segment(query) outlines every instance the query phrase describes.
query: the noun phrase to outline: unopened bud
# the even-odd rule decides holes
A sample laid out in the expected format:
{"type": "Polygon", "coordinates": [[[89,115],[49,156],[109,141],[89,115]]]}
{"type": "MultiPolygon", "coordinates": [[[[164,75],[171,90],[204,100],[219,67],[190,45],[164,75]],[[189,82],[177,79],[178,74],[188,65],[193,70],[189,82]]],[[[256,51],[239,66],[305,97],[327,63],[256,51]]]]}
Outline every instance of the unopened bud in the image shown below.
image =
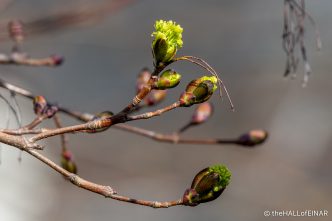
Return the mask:
{"type": "Polygon", "coordinates": [[[147,96],[144,100],[146,104],[146,105],[151,106],[155,105],[159,103],[165,99],[167,92],[167,90],[152,90],[147,96]]]}
{"type": "Polygon", "coordinates": [[[173,70],[169,69],[169,70],[164,71],[157,80],[153,86],[154,90],[155,89],[161,90],[175,87],[179,84],[181,79],[181,75],[173,70]]]}
{"type": "Polygon", "coordinates": [[[136,85],[136,91],[139,92],[143,87],[143,86],[147,84],[151,76],[151,73],[149,69],[148,68],[144,68],[139,74],[137,78],[136,85]]]}
{"type": "Polygon", "coordinates": [[[13,20],[8,23],[8,30],[10,38],[16,42],[22,42],[24,38],[23,25],[21,21],[17,20],[13,20]]]}
{"type": "Polygon", "coordinates": [[[267,131],[261,130],[252,130],[247,133],[240,136],[237,143],[241,145],[248,146],[253,146],[258,145],[264,143],[268,136],[268,135],[267,131]]]}
{"type": "Polygon", "coordinates": [[[57,112],[58,111],[58,107],[56,106],[47,105],[47,107],[44,112],[44,113],[48,118],[52,118],[57,112]]]}
{"type": "Polygon", "coordinates": [[[47,107],[47,103],[46,99],[42,96],[35,96],[33,100],[33,108],[36,115],[42,115],[46,109],[47,107]]]}
{"type": "Polygon", "coordinates": [[[197,79],[190,82],[186,88],[186,90],[180,97],[181,106],[188,107],[194,104],[202,103],[206,101],[211,97],[213,93],[217,88],[217,78],[214,76],[204,76],[202,77],[197,79]]]}
{"type": "Polygon", "coordinates": [[[73,157],[71,152],[67,150],[66,150],[62,152],[61,157],[61,164],[62,168],[63,168],[69,172],[72,173],[77,174],[77,167],[74,161],[73,162],[73,157]]]}
{"type": "Polygon", "coordinates": [[[219,197],[230,182],[231,174],[227,167],[223,165],[214,165],[216,166],[209,167],[204,169],[197,174],[193,180],[192,184],[190,189],[186,191],[183,197],[183,201],[185,205],[191,206],[195,206],[199,204],[211,201],[219,197]]]}
{"type": "Polygon", "coordinates": [[[191,124],[200,124],[206,122],[213,113],[213,107],[211,103],[207,102],[201,104],[199,104],[195,110],[195,111],[192,117],[191,124]]]}
{"type": "Polygon", "coordinates": [[[53,62],[54,65],[56,66],[60,65],[64,62],[64,58],[62,56],[56,55],[52,55],[51,58],[53,62]]]}

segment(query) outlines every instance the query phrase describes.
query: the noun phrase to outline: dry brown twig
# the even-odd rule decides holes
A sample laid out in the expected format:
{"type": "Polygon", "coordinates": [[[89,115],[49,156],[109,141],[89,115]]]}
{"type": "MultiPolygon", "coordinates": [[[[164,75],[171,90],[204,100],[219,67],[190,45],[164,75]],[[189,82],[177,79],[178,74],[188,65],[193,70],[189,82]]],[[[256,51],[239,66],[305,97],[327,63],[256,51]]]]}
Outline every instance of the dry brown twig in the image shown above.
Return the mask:
{"type": "Polygon", "coordinates": [[[298,46],[300,51],[304,65],[304,69],[303,88],[307,85],[309,77],[312,71],[307,57],[306,47],[304,41],[305,28],[304,25],[305,19],[307,18],[313,26],[315,30],[316,44],[317,49],[319,50],[322,48],[322,44],[319,31],[315,22],[311,15],[306,11],[305,6],[305,0],[284,0],[284,18],[283,33],[282,37],[283,41],[283,49],[287,55],[286,66],[284,74],[285,78],[290,74],[292,74],[292,78],[295,78],[299,61],[299,59],[296,55],[298,46]]]}
{"type": "MultiPolygon", "coordinates": [[[[183,138],[179,134],[192,126],[198,125],[206,121],[212,114],[211,107],[204,102],[208,100],[216,89],[218,84],[226,89],[214,69],[205,61],[197,57],[189,56],[174,58],[162,62],[158,60],[159,46],[154,46],[155,66],[152,74],[145,68],[145,78],[138,81],[138,90],[136,95],[129,104],[116,114],[105,112],[95,115],[73,111],[51,103],[41,96],[36,96],[27,90],[11,84],[0,79],[0,86],[11,93],[20,95],[33,100],[33,105],[36,116],[29,124],[15,129],[0,129],[0,143],[4,143],[26,152],[58,172],[75,185],[79,187],[113,199],[155,208],[165,208],[180,205],[196,206],[200,203],[214,200],[223,192],[229,181],[230,175],[226,167],[219,166],[207,168],[196,175],[191,187],[185,192],[184,196],[177,200],[162,202],[139,200],[119,195],[112,187],[98,184],[88,181],[76,175],[76,165],[67,147],[67,135],[74,133],[96,133],[104,131],[111,127],[144,136],[162,142],[196,144],[235,144],[246,147],[255,146],[264,142],[267,137],[267,132],[260,130],[254,130],[235,139],[201,139],[183,138]],[[165,70],[168,65],[184,60],[188,61],[208,71],[213,76],[204,76],[190,82],[185,91],[176,102],[158,110],[135,115],[136,111],[142,107],[141,103],[145,102],[147,107],[157,103],[163,98],[160,94],[163,90],[177,86],[182,76],[172,70],[165,70]],[[163,134],[124,124],[129,121],[138,120],[143,120],[163,114],[174,109],[196,105],[198,106],[188,126],[177,133],[163,134]],[[37,151],[45,148],[37,142],[53,136],[60,136],[62,149],[62,167],[58,165],[37,151]],[[84,123],[71,126],[63,126],[57,113],[61,112],[84,123]],[[47,119],[53,119],[57,128],[43,128],[38,126],[47,119]]],[[[15,48],[19,47],[20,39],[15,34],[16,43],[15,48]]],[[[13,62],[9,64],[17,64],[30,65],[30,64],[13,62]]],[[[229,97],[232,110],[233,105],[229,97]]]]}

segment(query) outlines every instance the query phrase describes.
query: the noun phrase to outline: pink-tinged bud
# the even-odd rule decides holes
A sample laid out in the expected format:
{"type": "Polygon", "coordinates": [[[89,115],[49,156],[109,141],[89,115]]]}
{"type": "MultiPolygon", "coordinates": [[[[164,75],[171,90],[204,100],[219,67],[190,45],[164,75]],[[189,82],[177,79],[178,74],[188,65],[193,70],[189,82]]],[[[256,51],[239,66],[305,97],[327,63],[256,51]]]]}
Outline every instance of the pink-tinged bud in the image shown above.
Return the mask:
{"type": "Polygon", "coordinates": [[[151,73],[149,69],[148,68],[144,68],[139,74],[137,78],[136,87],[136,91],[139,92],[143,87],[143,86],[147,84],[151,76],[151,73]]]}
{"type": "Polygon", "coordinates": [[[151,106],[155,105],[161,102],[161,101],[165,99],[167,92],[167,90],[152,90],[147,96],[144,100],[146,104],[146,105],[151,106]]]}
{"type": "Polygon", "coordinates": [[[69,172],[72,173],[77,174],[77,167],[74,161],[73,162],[73,157],[71,152],[67,150],[66,150],[62,152],[61,157],[61,164],[62,168],[63,168],[69,172]]]}
{"type": "Polygon", "coordinates": [[[72,156],[73,157],[71,152],[68,150],[66,150],[62,152],[62,157],[64,157],[64,159],[69,160],[67,161],[72,160],[72,156]]]}
{"type": "Polygon", "coordinates": [[[64,62],[64,58],[62,56],[56,55],[51,55],[51,57],[50,57],[52,60],[54,65],[56,66],[60,65],[64,62]]]}
{"type": "Polygon", "coordinates": [[[13,20],[8,23],[8,30],[10,38],[16,42],[22,42],[24,38],[24,36],[23,25],[21,21],[17,20],[13,20]]]}
{"type": "Polygon", "coordinates": [[[213,105],[211,103],[207,102],[206,102],[198,105],[192,117],[191,123],[194,124],[200,124],[206,122],[213,113],[213,105]]]}
{"type": "Polygon", "coordinates": [[[240,136],[237,143],[241,145],[248,146],[255,146],[264,143],[268,137],[268,135],[267,131],[261,130],[252,130],[247,133],[240,136]]]}
{"type": "Polygon", "coordinates": [[[45,111],[46,110],[48,105],[46,99],[42,96],[36,96],[35,98],[34,96],[33,103],[33,108],[36,115],[42,115],[45,111]]]}

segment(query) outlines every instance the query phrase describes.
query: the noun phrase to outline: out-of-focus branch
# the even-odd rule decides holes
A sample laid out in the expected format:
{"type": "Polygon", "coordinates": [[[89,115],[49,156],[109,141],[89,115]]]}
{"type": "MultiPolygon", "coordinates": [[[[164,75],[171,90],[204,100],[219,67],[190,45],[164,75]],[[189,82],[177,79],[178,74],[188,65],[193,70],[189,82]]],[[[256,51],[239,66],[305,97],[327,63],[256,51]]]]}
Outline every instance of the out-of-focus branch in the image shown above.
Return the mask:
{"type": "Polygon", "coordinates": [[[2,65],[6,64],[9,65],[13,64],[18,65],[37,66],[50,66],[52,67],[57,66],[61,64],[63,60],[64,59],[56,55],[44,58],[31,58],[24,56],[19,55],[21,54],[14,53],[10,55],[2,54],[0,54],[0,64],[2,65]]]}
{"type": "Polygon", "coordinates": [[[316,43],[317,49],[321,49],[322,45],[320,37],[319,31],[314,20],[310,14],[306,11],[305,6],[305,0],[284,0],[284,10],[283,14],[284,18],[283,33],[282,37],[283,39],[283,48],[287,56],[286,65],[284,76],[286,77],[292,73],[293,78],[295,78],[298,65],[300,59],[296,56],[297,48],[298,47],[300,51],[304,65],[304,73],[303,86],[306,87],[311,72],[311,68],[307,56],[306,47],[304,41],[304,37],[305,31],[304,22],[307,17],[315,29],[316,43]]]}
{"type": "MultiPolygon", "coordinates": [[[[49,34],[53,32],[60,31],[70,28],[82,26],[92,25],[97,23],[106,18],[108,15],[113,14],[127,7],[136,1],[134,0],[116,0],[112,1],[106,1],[105,3],[97,4],[93,2],[90,5],[78,6],[71,10],[66,9],[66,11],[58,12],[48,16],[35,19],[35,20],[24,22],[25,29],[28,36],[37,36],[43,34],[49,34]]],[[[8,34],[0,31],[0,41],[8,40],[8,34]]],[[[8,21],[0,22],[0,27],[6,27],[8,21]]]]}

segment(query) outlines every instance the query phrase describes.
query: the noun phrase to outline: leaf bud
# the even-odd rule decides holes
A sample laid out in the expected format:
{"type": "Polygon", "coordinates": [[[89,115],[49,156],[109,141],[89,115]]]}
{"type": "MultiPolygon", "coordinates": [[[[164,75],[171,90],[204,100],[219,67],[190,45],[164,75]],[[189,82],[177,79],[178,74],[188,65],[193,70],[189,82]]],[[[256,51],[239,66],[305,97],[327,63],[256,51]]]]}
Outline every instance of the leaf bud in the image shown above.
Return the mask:
{"type": "Polygon", "coordinates": [[[45,111],[46,110],[48,105],[46,99],[42,96],[35,96],[33,100],[33,108],[36,115],[42,115],[45,111]]]}
{"type": "Polygon", "coordinates": [[[176,55],[177,49],[181,48],[183,44],[182,38],[182,34],[183,30],[180,25],[179,25],[172,21],[167,21],[159,20],[154,24],[155,30],[152,34],[154,38],[153,42],[152,43],[152,49],[155,61],[155,65],[157,66],[161,63],[166,63],[172,60],[175,55],[176,55]]]}
{"type": "Polygon", "coordinates": [[[137,93],[147,84],[151,76],[151,73],[149,69],[147,68],[143,68],[145,69],[142,69],[137,78],[136,85],[136,89],[137,93]]]}
{"type": "Polygon", "coordinates": [[[73,157],[71,152],[67,150],[64,150],[61,155],[61,164],[62,168],[63,168],[69,172],[72,173],[77,174],[77,168],[76,164],[73,160],[73,157]]]}
{"type": "Polygon", "coordinates": [[[209,102],[206,102],[199,104],[196,108],[191,120],[191,124],[200,124],[206,122],[213,113],[213,105],[209,102]]]}
{"type": "Polygon", "coordinates": [[[223,165],[216,165],[204,169],[198,173],[195,177],[192,182],[191,188],[184,193],[183,200],[184,205],[192,206],[196,206],[196,205],[214,200],[220,196],[230,182],[231,174],[227,167],[223,165]]]}
{"type": "Polygon", "coordinates": [[[152,90],[146,97],[144,100],[145,104],[149,106],[152,106],[157,104],[164,100],[166,96],[167,92],[167,90],[152,90]]]}
{"type": "Polygon", "coordinates": [[[213,93],[217,88],[217,78],[214,76],[204,76],[202,77],[194,80],[190,82],[186,88],[185,93],[184,91],[180,97],[180,100],[181,106],[188,107],[194,104],[202,103],[206,101],[211,97],[213,93]]]}
{"type": "Polygon", "coordinates": [[[241,145],[248,146],[255,146],[261,144],[265,142],[268,136],[268,135],[267,131],[261,130],[252,130],[247,133],[242,135],[238,138],[238,142],[237,143],[241,145]]]}
{"type": "Polygon", "coordinates": [[[154,89],[162,90],[176,87],[180,82],[181,78],[181,75],[175,71],[171,69],[164,71],[160,76],[155,82],[153,86],[154,89]]]}

